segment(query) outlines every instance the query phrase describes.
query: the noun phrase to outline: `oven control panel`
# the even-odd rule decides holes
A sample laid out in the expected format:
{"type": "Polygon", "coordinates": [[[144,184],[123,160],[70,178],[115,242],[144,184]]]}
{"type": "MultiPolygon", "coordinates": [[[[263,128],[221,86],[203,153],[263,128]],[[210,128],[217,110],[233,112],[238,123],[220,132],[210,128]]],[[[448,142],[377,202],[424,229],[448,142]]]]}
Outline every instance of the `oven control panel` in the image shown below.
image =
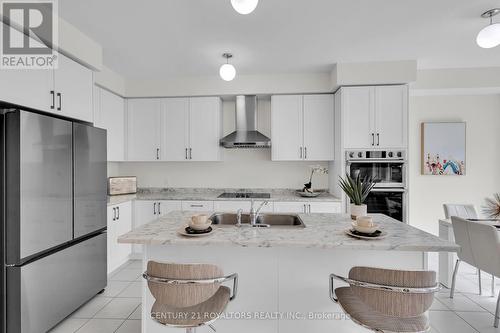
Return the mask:
{"type": "Polygon", "coordinates": [[[401,150],[389,151],[377,151],[355,150],[345,152],[347,160],[364,160],[368,159],[387,160],[405,160],[406,156],[406,152],[401,150]]]}

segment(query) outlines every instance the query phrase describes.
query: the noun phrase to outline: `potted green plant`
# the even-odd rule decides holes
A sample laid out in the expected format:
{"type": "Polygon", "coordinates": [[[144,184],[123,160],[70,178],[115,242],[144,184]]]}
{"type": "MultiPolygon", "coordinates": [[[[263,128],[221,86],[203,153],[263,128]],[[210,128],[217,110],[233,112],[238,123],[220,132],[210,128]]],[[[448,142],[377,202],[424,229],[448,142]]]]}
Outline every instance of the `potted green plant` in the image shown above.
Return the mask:
{"type": "Polygon", "coordinates": [[[359,216],[367,216],[367,207],[364,203],[368,195],[375,185],[375,181],[370,177],[361,178],[360,173],[354,178],[347,174],[346,174],[345,178],[339,177],[339,184],[342,189],[351,201],[350,207],[350,211],[351,217],[354,221],[359,216]]]}

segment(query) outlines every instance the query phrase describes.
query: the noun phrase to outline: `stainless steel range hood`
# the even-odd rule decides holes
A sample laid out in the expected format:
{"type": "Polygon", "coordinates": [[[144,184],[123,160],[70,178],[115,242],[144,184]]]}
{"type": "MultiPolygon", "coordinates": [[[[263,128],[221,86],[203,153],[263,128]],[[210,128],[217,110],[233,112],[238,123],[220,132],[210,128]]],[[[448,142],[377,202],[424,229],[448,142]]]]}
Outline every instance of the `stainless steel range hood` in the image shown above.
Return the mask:
{"type": "Polygon", "coordinates": [[[236,130],[223,138],[220,141],[221,146],[228,148],[269,148],[271,145],[271,141],[268,137],[257,131],[256,127],[257,125],[257,114],[256,110],[257,104],[256,96],[236,96],[236,130]]]}

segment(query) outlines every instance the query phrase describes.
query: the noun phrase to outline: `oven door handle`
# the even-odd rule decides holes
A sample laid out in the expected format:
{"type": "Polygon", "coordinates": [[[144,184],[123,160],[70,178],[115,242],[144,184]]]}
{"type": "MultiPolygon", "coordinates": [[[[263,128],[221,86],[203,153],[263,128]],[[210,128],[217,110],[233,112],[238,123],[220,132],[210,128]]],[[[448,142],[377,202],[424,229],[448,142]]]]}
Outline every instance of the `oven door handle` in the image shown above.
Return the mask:
{"type": "Polygon", "coordinates": [[[396,159],[398,160],[392,159],[369,159],[357,160],[353,159],[346,162],[347,165],[350,165],[354,163],[381,163],[392,164],[405,164],[406,162],[405,160],[401,159],[396,159]]]}
{"type": "Polygon", "coordinates": [[[373,192],[390,192],[403,193],[407,191],[407,189],[403,188],[374,188],[370,191],[373,192]]]}

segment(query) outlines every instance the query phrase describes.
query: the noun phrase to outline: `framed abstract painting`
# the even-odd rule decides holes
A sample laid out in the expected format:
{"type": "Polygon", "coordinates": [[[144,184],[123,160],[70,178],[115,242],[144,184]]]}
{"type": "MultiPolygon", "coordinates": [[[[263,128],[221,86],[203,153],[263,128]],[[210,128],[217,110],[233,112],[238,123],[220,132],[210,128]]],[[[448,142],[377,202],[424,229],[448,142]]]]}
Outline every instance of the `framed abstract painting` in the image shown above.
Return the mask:
{"type": "Polygon", "coordinates": [[[423,175],[454,175],[456,176],[465,175],[466,167],[466,122],[427,122],[421,124],[421,153],[422,169],[421,171],[423,175]]]}

